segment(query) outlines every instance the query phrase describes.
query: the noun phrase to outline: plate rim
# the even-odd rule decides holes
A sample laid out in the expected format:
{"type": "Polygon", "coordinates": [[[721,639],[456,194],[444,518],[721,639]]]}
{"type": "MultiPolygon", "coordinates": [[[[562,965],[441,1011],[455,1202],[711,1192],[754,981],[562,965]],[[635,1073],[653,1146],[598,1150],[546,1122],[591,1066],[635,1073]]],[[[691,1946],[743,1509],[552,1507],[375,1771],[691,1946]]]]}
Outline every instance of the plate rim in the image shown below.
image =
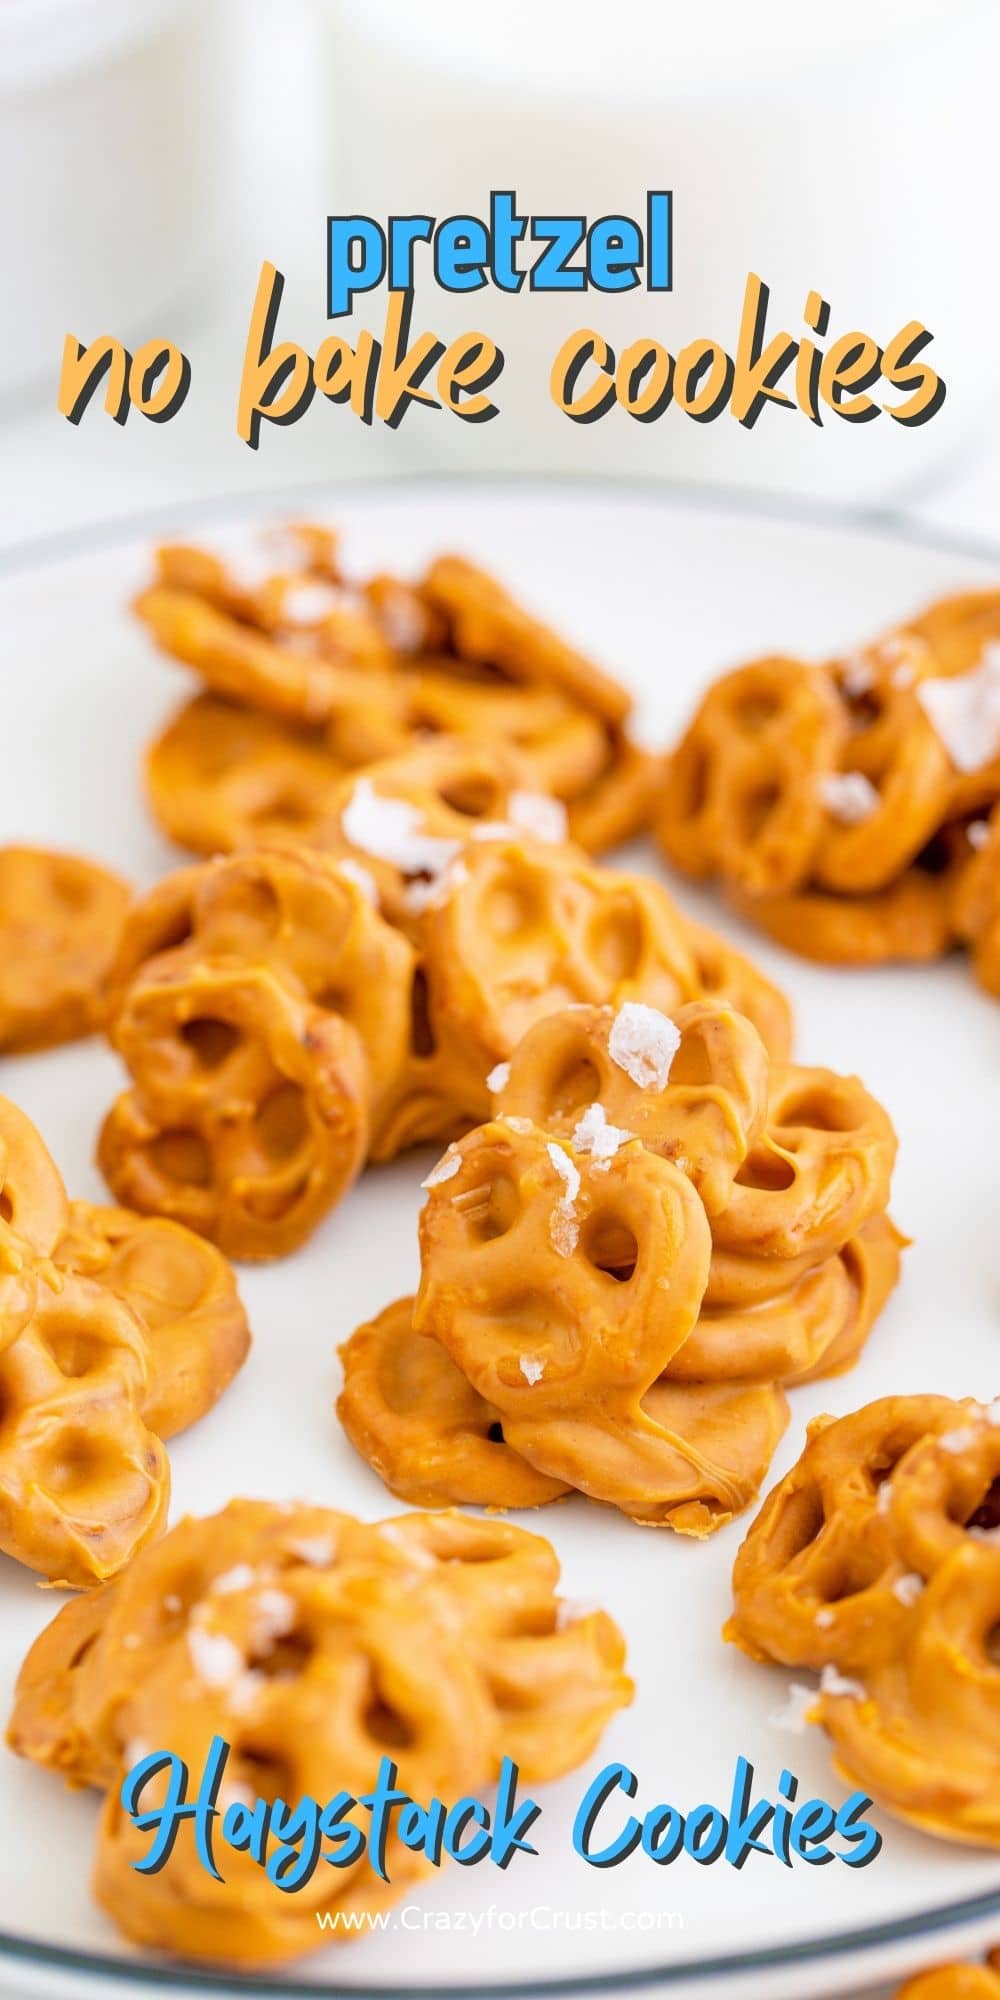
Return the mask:
{"type": "MultiPolygon", "coordinates": [[[[163,533],[173,525],[231,517],[249,521],[304,502],[332,509],[458,489],[488,497],[519,489],[581,498],[628,497],[654,506],[739,516],[819,532],[868,533],[881,539],[993,564],[1000,570],[1000,541],[937,528],[894,508],[867,509],[753,488],[641,476],[507,471],[486,475],[434,469],[393,475],[319,480],[177,500],[136,513],[38,535],[0,549],[0,586],[88,554],[109,553],[163,533]]],[[[325,2000],[424,2000],[434,1992],[443,2000],[556,2000],[556,1996],[634,1994],[712,1980],[737,1981],[755,1973],[834,1963],[899,1944],[920,1942],[996,1916],[1000,1928],[1000,1884],[995,1892],[986,1891],[924,1912],[818,1938],[620,1971],[434,1986],[307,1981],[296,1989],[280,1976],[217,1971],[210,1967],[122,1956],[29,1938],[0,1929],[0,1967],[28,1966],[156,1993],[259,1994],[263,2000],[289,2000],[293,1990],[325,2000]]]]}

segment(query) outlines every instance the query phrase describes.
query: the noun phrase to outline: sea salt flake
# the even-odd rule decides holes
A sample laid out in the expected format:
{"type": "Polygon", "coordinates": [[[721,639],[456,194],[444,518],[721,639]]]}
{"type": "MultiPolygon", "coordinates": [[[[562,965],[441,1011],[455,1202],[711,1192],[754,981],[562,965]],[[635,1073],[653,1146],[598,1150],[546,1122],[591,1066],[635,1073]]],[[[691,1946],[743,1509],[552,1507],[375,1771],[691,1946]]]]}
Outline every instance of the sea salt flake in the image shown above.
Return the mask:
{"type": "Polygon", "coordinates": [[[835,1622],[835,1613],[831,1607],[826,1606],[816,1612],[814,1622],[818,1629],[826,1630],[831,1628],[835,1622]]]}
{"type": "Polygon", "coordinates": [[[988,1425],[995,1427],[1000,1427],[1000,1397],[983,1406],[983,1414],[988,1425]]]}
{"type": "Polygon", "coordinates": [[[627,1002],[618,1010],[611,1028],[608,1045],[610,1057],[639,1087],[665,1088],[681,1038],[676,1025],[663,1013],[641,1002],[627,1002]]]}
{"type": "Polygon", "coordinates": [[[876,1511],[881,1515],[887,1514],[891,1508],[892,1500],[892,1494],[889,1481],[885,1480],[877,1489],[876,1500],[876,1511]]]}
{"type": "Polygon", "coordinates": [[[544,1373],[544,1362],[524,1356],[519,1359],[520,1371],[529,1386],[534,1386],[542,1377],[544,1373]]]}
{"type": "Polygon", "coordinates": [[[511,1066],[509,1062],[500,1062],[495,1065],[486,1078],[486,1087],[493,1094],[498,1094],[506,1088],[510,1077],[511,1066]]]}
{"type": "Polygon", "coordinates": [[[545,794],[517,790],[511,793],[508,802],[508,815],[513,826],[544,843],[562,845],[568,838],[568,826],[566,810],[562,802],[545,794]]]}
{"type": "Polygon", "coordinates": [[[139,1648],[142,1642],[141,1637],[138,1633],[129,1633],[123,1636],[122,1644],[124,1648],[131,1651],[139,1648]]]}
{"type": "Polygon", "coordinates": [[[281,598],[280,614],[282,621],[295,626],[309,626],[319,624],[349,603],[346,592],[331,583],[317,580],[297,583],[286,589],[281,598]]]}
{"type": "Polygon", "coordinates": [[[558,1254],[568,1258],[576,1248],[579,1238],[579,1225],[574,1206],[581,1185],[579,1171],[570,1156],[555,1142],[548,1142],[547,1151],[552,1164],[563,1183],[565,1191],[554,1208],[550,1222],[550,1238],[558,1254]]]}
{"type": "Polygon", "coordinates": [[[351,857],[346,857],[338,861],[337,866],[339,872],[354,884],[374,907],[379,906],[379,893],[374,877],[363,865],[351,857]]]}
{"type": "Polygon", "coordinates": [[[797,1734],[804,1734],[817,1701],[817,1691],[794,1681],[789,1687],[785,1706],[780,1710],[773,1712],[768,1719],[771,1727],[797,1734]]]}
{"type": "Polygon", "coordinates": [[[268,1683],[265,1675],[253,1669],[247,1669],[227,1688],[227,1702],[230,1709],[236,1713],[244,1712],[249,1708],[268,1683]]]}
{"type": "Polygon", "coordinates": [[[840,684],[848,699],[856,699],[870,691],[874,684],[875,676],[874,668],[871,662],[864,654],[858,653],[846,657],[841,664],[839,676],[840,684]]]}
{"type": "Polygon", "coordinates": [[[523,1134],[532,1131],[532,1121],[526,1117],[516,1116],[512,1114],[502,1114],[500,1121],[516,1133],[523,1134]]]}
{"type": "Polygon", "coordinates": [[[475,841],[509,840],[514,837],[515,829],[511,823],[502,821],[489,821],[481,820],[476,823],[472,830],[471,838],[475,841]]]}
{"type": "Polygon", "coordinates": [[[601,1614],[602,1608],[596,1601],[565,1599],[557,1601],[555,1626],[556,1632],[562,1632],[582,1621],[601,1614]]]}
{"type": "Polygon", "coordinates": [[[838,824],[852,826],[864,823],[875,813],[880,803],[880,796],[876,788],[864,773],[857,770],[829,773],[820,780],[820,797],[827,811],[838,824]]]}
{"type": "Polygon", "coordinates": [[[426,1190],[446,1182],[459,1173],[462,1163],[462,1156],[454,1146],[450,1146],[420,1185],[426,1190]]]}
{"type": "Polygon", "coordinates": [[[163,1604],[166,1611],[173,1615],[179,1614],[183,1608],[183,1601],[181,1597],[175,1593],[170,1593],[164,1597],[163,1604]]]}
{"type": "Polygon", "coordinates": [[[910,1572],[896,1579],[891,1586],[893,1594],[902,1605],[909,1607],[916,1603],[925,1588],[924,1578],[915,1572],[910,1572]]]}
{"type": "Polygon", "coordinates": [[[820,1692],[829,1696],[848,1698],[863,1701],[867,1699],[867,1691],[860,1681],[843,1676],[833,1664],[827,1664],[822,1669],[820,1680],[820,1692]]]}
{"type": "Polygon", "coordinates": [[[370,778],[358,778],[341,818],[342,830],[352,845],[399,868],[405,875],[437,877],[460,850],[460,841],[430,834],[423,830],[421,811],[408,801],[379,794],[370,778]]]}
{"type": "Polygon", "coordinates": [[[212,1633],[197,1625],[192,1625],[187,1632],[187,1645],[194,1667],[201,1678],[208,1686],[220,1688],[230,1686],[246,1669],[245,1658],[233,1641],[223,1633],[212,1633]]]}
{"type": "Polygon", "coordinates": [[[269,1651],[277,1640],[293,1629],[297,1614],[295,1599],[286,1592],[276,1588],[266,1588],[258,1593],[253,1602],[253,1642],[255,1650],[262,1653],[269,1651]]]}
{"type": "Polygon", "coordinates": [[[942,1449],[954,1454],[960,1453],[974,1446],[978,1442],[976,1430],[971,1427],[965,1427],[940,1436],[938,1441],[942,1449]]]}
{"type": "Polygon", "coordinates": [[[332,1539],[324,1536],[305,1537],[290,1541],[286,1545],[290,1553],[308,1566],[320,1569],[326,1568],[332,1564],[336,1553],[332,1539]]]}
{"type": "Polygon", "coordinates": [[[917,697],[956,769],[963,773],[977,772],[1000,755],[1000,645],[995,644],[985,649],[978,666],[961,675],[923,680],[917,692],[917,697]]]}
{"type": "Polygon", "coordinates": [[[988,844],[990,837],[990,827],[989,822],[983,819],[971,821],[966,829],[966,837],[969,845],[976,851],[980,851],[988,844]]]}
{"type": "Polygon", "coordinates": [[[439,873],[407,883],[403,891],[403,903],[409,914],[422,915],[426,910],[439,907],[446,902],[459,886],[468,879],[468,870],[462,858],[458,856],[449,862],[439,873]]]}
{"type": "Polygon", "coordinates": [[[248,1563],[241,1563],[218,1575],[210,1586],[211,1594],[224,1595],[244,1590],[252,1586],[256,1579],[256,1572],[248,1563]]]}
{"type": "Polygon", "coordinates": [[[620,1146],[630,1140],[634,1136],[623,1128],[618,1128],[608,1122],[603,1105],[595,1101],[586,1110],[574,1129],[571,1142],[577,1152],[590,1155],[597,1166],[605,1166],[617,1153],[620,1146]]]}

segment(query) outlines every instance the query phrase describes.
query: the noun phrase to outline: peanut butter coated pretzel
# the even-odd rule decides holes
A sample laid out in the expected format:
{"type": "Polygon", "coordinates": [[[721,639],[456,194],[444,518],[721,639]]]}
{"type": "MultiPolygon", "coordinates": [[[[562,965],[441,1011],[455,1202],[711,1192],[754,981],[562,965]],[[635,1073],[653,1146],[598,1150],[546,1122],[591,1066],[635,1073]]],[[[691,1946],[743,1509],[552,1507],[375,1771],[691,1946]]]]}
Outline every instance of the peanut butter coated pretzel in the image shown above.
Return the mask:
{"type": "Polygon", "coordinates": [[[130,897],[126,884],[108,870],[78,856],[25,846],[0,847],[0,1048],[16,1052],[45,1048],[88,1035],[101,1025],[103,1014],[103,985],[130,897]]]}
{"type": "Polygon", "coordinates": [[[415,1301],[399,1301],[345,1344],[339,1416],[358,1451],[405,1498],[504,1506],[539,1505],[572,1487],[642,1520],[704,1535],[751,1502],[788,1415],[780,1384],[850,1367],[897,1278],[901,1240],[885,1212],[896,1142],[887,1118],[856,1080],[770,1062],[752,1024],[720,1002],[694,1001],[669,1018],[644,1003],[576,1004],[535,1021],[491,1077],[496,1116],[452,1145],[429,1177],[421,1228],[421,1283],[415,1301]]]}
{"type": "Polygon", "coordinates": [[[734,1610],[726,1635],[755,1658],[822,1670],[814,1715],[831,1737],[838,1770],[898,1816],[944,1838],[1000,1847],[1000,1665],[995,1644],[1000,1616],[1000,1508],[1000,1405],[915,1396],[883,1399],[847,1418],[816,1420],[800,1462],[770,1495],[741,1548],[734,1571],[734,1610]]]}
{"type": "Polygon", "coordinates": [[[725,675],[710,688],[680,743],[666,761],[657,816],[659,842],[674,864],[697,879],[716,875],[740,912],[792,951],[824,963],[874,965],[895,961],[928,962],[962,941],[976,946],[977,924],[964,900],[973,852],[981,843],[981,818],[1000,798],[1000,591],[951,597],[859,652],[814,668],[796,660],[764,659],[725,675]]]}
{"type": "Polygon", "coordinates": [[[1000,1954],[994,1954],[988,1965],[954,1964],[941,1966],[920,1974],[898,1991],[897,2000],[1000,2000],[1000,1954]]]}
{"type": "Polygon", "coordinates": [[[250,1338],[231,1272],[219,1255],[181,1228],[68,1201],[60,1177],[34,1127],[7,1099],[0,1099],[0,1400],[0,1549],[52,1581],[80,1587],[112,1575],[163,1526],[169,1494],[169,1467],[161,1438],[189,1425],[213,1405],[244,1360],[250,1338]]]}
{"type": "Polygon", "coordinates": [[[190,699],[149,747],[144,765],[147,797],[157,824],[180,846],[209,857],[260,841],[288,839],[312,843],[328,817],[342,770],[319,731],[298,727],[208,692],[190,699]]]}
{"type": "MultiPolygon", "coordinates": [[[[620,1633],[604,1613],[576,1614],[557,1597],[558,1563],[548,1542],[513,1527],[446,1514],[403,1516],[373,1527],[315,1506],[237,1500],[209,1520],[186,1519],[115,1582],[66,1607],[35,1643],[20,1674],[8,1736],[11,1748],[76,1784],[92,1784],[107,1793],[97,1831],[96,1898],[133,1941],[181,1956],[250,1968],[288,1961],[321,1943],[316,1911],[376,1911],[410,1889],[430,1867],[390,1829],[385,1882],[365,1856],[333,1871],[323,1867],[290,1896],[244,1853],[227,1847],[222,1883],[205,1872],[184,1833],[158,1873],[138,1875],[133,1865],[147,1845],[118,1800],[123,1773],[150,1749],[166,1745],[197,1771],[218,1734],[231,1746],[218,1800],[222,1811],[237,1800],[359,1797],[372,1788],[383,1756],[390,1755],[411,1798],[457,1800],[493,1779],[506,1753],[534,1784],[561,1775],[589,1756],[611,1716],[631,1699],[620,1633]]],[[[143,1790],[148,1807],[162,1781],[154,1775],[143,1790]]]]}
{"type": "Polygon", "coordinates": [[[203,853],[276,834],[311,840],[325,779],[407,753],[442,733],[523,758],[528,787],[558,796],[569,812],[574,838],[594,851],[632,836],[648,819],[656,765],[626,734],[630,698],[615,680],[524,609],[488,573],[455,555],[439,558],[415,585],[384,575],[353,583],[342,572],[332,530],[298,523],[290,532],[252,535],[221,549],[169,544],[157,550],[154,579],[134,607],[159,647],[197,673],[209,692],[183,710],[148,754],[148,791],[155,815],[171,836],[203,853]]]}
{"type": "Polygon", "coordinates": [[[1000,998],[1000,809],[998,805],[988,821],[973,821],[967,829],[967,838],[973,843],[971,855],[959,877],[954,893],[953,916],[957,935],[971,949],[973,968],[980,983],[988,993],[1000,998]]]}
{"type": "Polygon", "coordinates": [[[307,849],[269,846],[181,872],[136,906],[126,926],[112,981],[111,1039],[130,1070],[134,1085],[113,1107],[101,1133],[98,1160],[116,1195],[141,1211],[181,1221],[237,1257],[266,1258],[298,1246],[356,1177],[366,1156],[370,1123],[405,1060],[410,948],[375,912],[363,888],[332,860],[307,849]]]}

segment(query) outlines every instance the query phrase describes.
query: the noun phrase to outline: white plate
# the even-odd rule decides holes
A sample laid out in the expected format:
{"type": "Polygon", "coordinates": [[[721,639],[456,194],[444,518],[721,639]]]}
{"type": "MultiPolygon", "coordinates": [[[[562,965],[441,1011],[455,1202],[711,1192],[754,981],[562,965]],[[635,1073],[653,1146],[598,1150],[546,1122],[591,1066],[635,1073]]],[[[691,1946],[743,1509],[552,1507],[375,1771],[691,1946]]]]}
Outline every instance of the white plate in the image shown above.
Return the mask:
{"type": "MultiPolygon", "coordinates": [[[[599,1872],[572,1858],[568,1831],[587,1773],[545,1791],[537,1860],[440,1874],[419,1902],[443,1927],[452,1911],[495,1912],[481,1930],[397,1930],[318,1957],[278,1986],[360,1991],[590,1988],[774,2000],[842,1992],[972,1944],[1000,1941],[1000,1870],[995,1856],[933,1842],[878,1814],[885,1850],[870,1868],[788,1869],[757,1855],[742,1872],[681,1862],[665,1870],[640,1857],[599,1872]],[[553,1912],[608,1911],[607,1927],[583,1934],[553,1912]]],[[[409,569],[444,547],[479,556],[635,686],[648,740],[665,742],[710,674],[762,648],[823,652],[858,639],[940,591],[989,577],[985,562],[865,528],[826,525],[610,488],[434,485],[354,493],[336,507],[358,565],[409,569]]],[[[777,1478],[800,1452],[806,1418],[902,1390],[993,1396],[1000,1387],[1000,1236],[990,1092],[997,1090],[1000,1009],[977,991],[960,960],[932,971],[842,975],[811,969],[754,940],[751,947],[795,998],[802,1058],[860,1072],[892,1112],[902,1140],[894,1212],[914,1238],[903,1281],[852,1376],[793,1392],[792,1424],[772,1469],[777,1478]]],[[[148,882],[173,859],[142,810],[139,751],[189,682],[151,651],[124,607],[144,568],[145,538],[61,552],[0,582],[0,609],[7,648],[0,771],[3,835],[79,846],[148,882]]],[[[805,1795],[841,1796],[822,1734],[781,1735],[769,1720],[783,1703],[785,1679],[720,1643],[731,1564],[745,1521],[703,1546],[644,1529],[581,1500],[530,1518],[558,1546],[569,1594],[602,1602],[622,1622],[639,1691],[634,1707],[613,1724],[590,1768],[619,1757],[639,1772],[641,1803],[726,1801],[737,1755],[748,1755],[766,1792],[790,1764],[805,1795]]],[[[337,1341],[414,1282],[422,1154],[369,1174],[298,1257],[243,1277],[256,1340],[248,1366],[213,1415],[173,1445],[174,1513],[212,1510],[235,1494],[304,1495],[373,1517],[397,1507],[341,1436],[333,1415],[337,1341]]],[[[88,1896],[95,1801],[0,1753],[0,1985],[38,1993],[169,1987],[177,1975],[133,1958],[88,1896]]],[[[96,1043],[2,1064],[2,1086],[37,1120],[75,1194],[102,1197],[92,1158],[95,1130],[121,1079],[116,1059],[96,1043]]],[[[4,1707],[26,1646],[57,1606],[24,1572],[5,1564],[0,1582],[0,1701],[4,1707]]],[[[685,906],[718,916],[710,900],[677,887],[685,906]]],[[[651,849],[639,848],[639,865],[657,872],[651,849]]]]}

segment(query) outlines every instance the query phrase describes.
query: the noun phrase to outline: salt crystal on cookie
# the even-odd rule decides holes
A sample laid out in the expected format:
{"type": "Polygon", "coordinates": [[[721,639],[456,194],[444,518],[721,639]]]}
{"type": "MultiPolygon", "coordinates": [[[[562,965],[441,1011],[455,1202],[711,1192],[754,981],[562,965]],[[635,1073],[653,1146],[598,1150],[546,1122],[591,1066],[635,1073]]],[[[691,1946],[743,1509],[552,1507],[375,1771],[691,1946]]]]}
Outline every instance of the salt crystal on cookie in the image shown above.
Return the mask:
{"type": "Polygon", "coordinates": [[[641,1002],[626,1002],[616,1014],[609,1036],[608,1049],[612,1059],[639,1087],[655,1087],[661,1089],[666,1085],[674,1057],[680,1045],[681,1036],[675,1024],[661,1012],[641,1002]]]}

